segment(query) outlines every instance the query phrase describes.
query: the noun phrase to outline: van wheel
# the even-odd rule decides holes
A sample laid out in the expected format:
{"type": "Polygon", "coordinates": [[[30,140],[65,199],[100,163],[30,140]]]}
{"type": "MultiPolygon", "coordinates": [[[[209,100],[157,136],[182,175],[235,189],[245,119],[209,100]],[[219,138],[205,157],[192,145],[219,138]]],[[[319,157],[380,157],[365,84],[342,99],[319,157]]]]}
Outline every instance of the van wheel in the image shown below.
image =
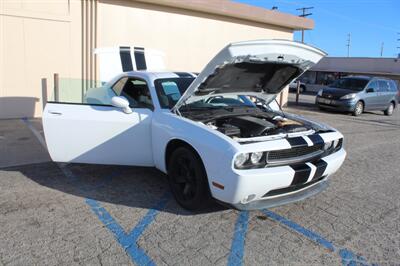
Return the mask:
{"type": "Polygon", "coordinates": [[[358,116],[362,114],[364,110],[364,104],[360,101],[358,102],[357,102],[354,110],[352,114],[355,116],[358,116]]]}
{"type": "Polygon", "coordinates": [[[394,110],[394,103],[393,105],[392,101],[388,107],[384,112],[385,115],[390,116],[393,114],[394,110]]]}
{"type": "Polygon", "coordinates": [[[211,198],[208,185],[207,176],[203,165],[199,157],[191,149],[184,147],[178,147],[172,154],[168,164],[168,168],[169,184],[173,195],[178,204],[184,208],[190,210],[200,210],[206,207],[207,203],[209,203],[211,198]]]}

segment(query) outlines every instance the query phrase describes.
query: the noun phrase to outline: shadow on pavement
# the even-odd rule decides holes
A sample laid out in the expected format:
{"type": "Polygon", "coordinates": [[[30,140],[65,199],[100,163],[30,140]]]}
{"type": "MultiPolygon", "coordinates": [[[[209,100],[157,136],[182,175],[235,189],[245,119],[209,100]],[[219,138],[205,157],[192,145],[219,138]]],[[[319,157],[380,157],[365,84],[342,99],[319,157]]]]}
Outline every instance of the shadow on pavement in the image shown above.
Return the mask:
{"type": "MultiPolygon", "coordinates": [[[[38,184],[45,187],[80,197],[84,199],[88,198],[103,202],[137,208],[151,209],[155,207],[165,193],[169,188],[166,175],[154,168],[99,165],[73,164],[68,165],[63,172],[55,162],[43,163],[11,167],[0,169],[2,171],[17,171],[38,184]]],[[[195,215],[205,213],[217,212],[226,209],[216,203],[201,212],[194,212],[186,211],[177,204],[171,194],[171,198],[165,208],[160,211],[183,215],[195,215]]]]}

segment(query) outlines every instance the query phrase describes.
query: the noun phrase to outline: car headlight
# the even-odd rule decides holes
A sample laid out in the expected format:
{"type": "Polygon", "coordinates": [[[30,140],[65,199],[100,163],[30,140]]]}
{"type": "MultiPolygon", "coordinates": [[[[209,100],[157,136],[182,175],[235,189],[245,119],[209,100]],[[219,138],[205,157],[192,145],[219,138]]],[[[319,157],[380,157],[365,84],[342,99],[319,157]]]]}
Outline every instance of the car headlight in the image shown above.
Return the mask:
{"type": "Polygon", "coordinates": [[[333,143],[332,141],[328,141],[330,142],[326,142],[324,145],[324,150],[327,150],[331,148],[333,143]]]}
{"type": "Polygon", "coordinates": [[[336,139],[332,141],[329,141],[324,144],[324,149],[325,151],[330,153],[335,152],[341,149],[342,148],[343,140],[341,137],[340,139],[336,139]]]}
{"type": "Polygon", "coordinates": [[[323,89],[320,89],[317,94],[318,96],[322,96],[323,92],[323,89]]]}
{"type": "Polygon", "coordinates": [[[352,94],[348,94],[341,97],[340,99],[352,99],[356,97],[356,94],[354,93],[350,93],[352,94]]]}
{"type": "Polygon", "coordinates": [[[263,154],[263,152],[255,152],[250,155],[250,160],[252,164],[256,164],[259,163],[262,158],[263,154]]]}
{"type": "Polygon", "coordinates": [[[247,161],[249,157],[249,154],[247,153],[240,153],[242,154],[238,154],[235,159],[234,163],[237,168],[239,168],[243,167],[243,166],[247,161]]]}
{"type": "Polygon", "coordinates": [[[263,161],[263,157],[265,159],[264,152],[255,152],[253,153],[242,153],[237,155],[234,160],[234,164],[235,168],[242,169],[257,168],[264,167],[265,165],[265,161],[263,161]]]}

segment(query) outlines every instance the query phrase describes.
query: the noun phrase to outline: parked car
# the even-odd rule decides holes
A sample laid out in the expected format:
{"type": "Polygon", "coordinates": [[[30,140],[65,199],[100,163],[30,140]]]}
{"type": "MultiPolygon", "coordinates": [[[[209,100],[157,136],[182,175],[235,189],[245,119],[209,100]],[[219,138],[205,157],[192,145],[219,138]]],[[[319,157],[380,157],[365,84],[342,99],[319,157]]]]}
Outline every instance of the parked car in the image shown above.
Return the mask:
{"type": "Polygon", "coordinates": [[[335,81],[327,87],[320,90],[319,91],[316,97],[316,104],[322,109],[327,109],[350,112],[355,116],[361,115],[364,111],[381,110],[383,111],[385,115],[392,115],[398,103],[399,91],[394,80],[376,77],[356,76],[349,76],[335,81]]]}
{"type": "Polygon", "coordinates": [[[289,84],[289,90],[292,91],[297,91],[297,82],[300,82],[300,89],[299,87],[300,91],[298,92],[302,93],[306,92],[306,90],[307,88],[305,83],[299,80],[295,80],[289,84]]]}
{"type": "Polygon", "coordinates": [[[214,57],[197,77],[189,73],[166,72],[162,73],[140,71],[123,73],[101,88],[88,90],[84,104],[68,104],[57,102],[47,102],[43,116],[44,131],[49,152],[53,160],[59,162],[128,165],[155,167],[168,175],[168,179],[172,193],[179,204],[186,209],[194,210],[206,207],[212,198],[241,210],[256,209],[280,205],[300,200],[316,194],[327,187],[329,176],[336,172],[346,158],[342,134],[328,126],[313,122],[301,117],[281,112],[274,101],[276,95],[292,81],[326,55],[318,49],[299,43],[280,40],[262,40],[229,44],[214,57]]]}

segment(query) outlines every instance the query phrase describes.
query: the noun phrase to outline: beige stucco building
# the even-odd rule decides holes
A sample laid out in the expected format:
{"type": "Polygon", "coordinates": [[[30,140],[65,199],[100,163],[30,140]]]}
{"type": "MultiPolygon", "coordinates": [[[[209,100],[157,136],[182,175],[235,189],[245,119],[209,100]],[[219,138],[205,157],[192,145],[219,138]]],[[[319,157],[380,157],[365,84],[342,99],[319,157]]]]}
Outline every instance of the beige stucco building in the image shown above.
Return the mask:
{"type": "Polygon", "coordinates": [[[85,90],[89,84],[81,80],[96,80],[98,76],[98,61],[93,52],[97,47],[128,46],[137,46],[153,48],[165,52],[165,64],[169,70],[199,72],[215,53],[229,42],[254,39],[292,39],[294,30],[313,29],[313,20],[224,0],[58,0],[0,0],[0,118],[32,117],[41,115],[42,105],[41,78],[48,78],[48,91],[50,96],[53,86],[53,73],[59,73],[60,81],[73,80],[80,86],[78,90],[85,90]]]}

